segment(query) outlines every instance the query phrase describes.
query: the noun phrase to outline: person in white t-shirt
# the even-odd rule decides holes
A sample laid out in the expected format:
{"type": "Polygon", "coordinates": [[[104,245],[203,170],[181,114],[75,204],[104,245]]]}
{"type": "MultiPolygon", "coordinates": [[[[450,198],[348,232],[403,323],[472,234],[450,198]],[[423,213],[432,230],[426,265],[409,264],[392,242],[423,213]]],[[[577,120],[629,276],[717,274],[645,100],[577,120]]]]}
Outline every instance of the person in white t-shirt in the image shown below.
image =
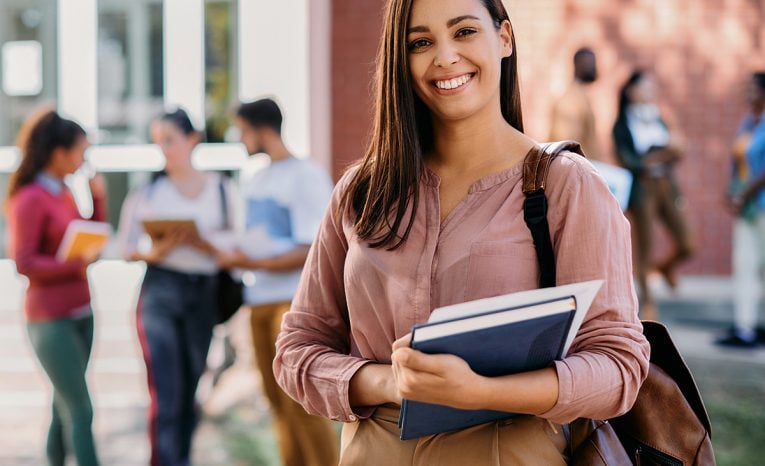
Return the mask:
{"type": "Polygon", "coordinates": [[[246,270],[244,299],[251,311],[251,329],[257,364],[263,379],[263,386],[272,408],[274,424],[283,465],[336,465],[338,461],[338,441],[331,421],[307,414],[303,408],[282,391],[275,381],[272,365],[275,354],[275,342],[279,332],[283,314],[289,310],[310,247],[318,230],[331,196],[332,182],[325,172],[307,160],[297,158],[287,149],[281,136],[282,114],[277,104],[269,98],[242,104],[237,113],[236,122],[249,155],[257,154],[253,161],[258,167],[251,175],[243,174],[241,187],[245,203],[245,231],[238,250],[220,255],[220,265],[225,268],[238,268],[246,270]]]}
{"type": "Polygon", "coordinates": [[[151,182],[131,193],[123,205],[120,222],[120,241],[125,259],[146,262],[147,268],[142,284],[137,320],[139,337],[146,365],[151,403],[149,425],[152,464],[180,466],[189,464],[192,437],[197,419],[195,393],[200,378],[205,369],[217,308],[218,265],[216,255],[218,248],[232,247],[235,240],[235,224],[227,220],[228,212],[233,220],[240,195],[232,183],[218,174],[202,172],[191,164],[192,151],[201,138],[184,110],[178,110],[164,115],[152,123],[152,139],[162,150],[166,163],[164,172],[157,174],[151,182]],[[198,235],[188,230],[171,231],[152,240],[144,231],[144,220],[194,220],[198,235]]]}

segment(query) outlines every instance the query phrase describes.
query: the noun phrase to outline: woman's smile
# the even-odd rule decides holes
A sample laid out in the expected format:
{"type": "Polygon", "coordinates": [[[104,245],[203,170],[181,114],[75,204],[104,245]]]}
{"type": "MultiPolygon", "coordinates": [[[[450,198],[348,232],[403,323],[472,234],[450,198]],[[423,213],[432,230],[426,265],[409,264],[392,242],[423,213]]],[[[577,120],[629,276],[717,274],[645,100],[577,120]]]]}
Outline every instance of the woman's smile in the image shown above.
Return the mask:
{"type": "Polygon", "coordinates": [[[454,92],[449,91],[456,91],[464,89],[472,80],[476,73],[466,73],[455,77],[434,80],[433,85],[443,94],[453,94],[454,92]]]}

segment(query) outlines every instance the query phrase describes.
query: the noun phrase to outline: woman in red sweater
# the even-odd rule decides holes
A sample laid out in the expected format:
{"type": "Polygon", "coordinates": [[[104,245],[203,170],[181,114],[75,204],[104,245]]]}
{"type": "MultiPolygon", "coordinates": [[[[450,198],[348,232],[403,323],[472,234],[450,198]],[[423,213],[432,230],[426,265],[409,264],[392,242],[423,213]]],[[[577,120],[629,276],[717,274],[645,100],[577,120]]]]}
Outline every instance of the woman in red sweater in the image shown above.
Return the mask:
{"type": "MultiPolygon", "coordinates": [[[[9,229],[9,256],[16,261],[18,272],[29,279],[24,311],[31,343],[44,370],[52,383],[54,392],[51,423],[48,434],[46,450],[49,465],[64,465],[68,453],[73,454],[80,466],[98,464],[91,427],[93,412],[85,375],[93,340],[93,320],[86,271],[88,266],[95,258],[59,262],[55,256],[69,222],[81,218],[71,193],[64,183],[64,178],[78,169],[83,162],[88,143],[85,131],[76,123],[62,118],[53,110],[29,118],[19,134],[18,145],[22,153],[21,164],[10,180],[6,207],[9,229]]],[[[91,183],[94,205],[93,220],[105,219],[105,191],[102,178],[97,177],[91,183]]]]}

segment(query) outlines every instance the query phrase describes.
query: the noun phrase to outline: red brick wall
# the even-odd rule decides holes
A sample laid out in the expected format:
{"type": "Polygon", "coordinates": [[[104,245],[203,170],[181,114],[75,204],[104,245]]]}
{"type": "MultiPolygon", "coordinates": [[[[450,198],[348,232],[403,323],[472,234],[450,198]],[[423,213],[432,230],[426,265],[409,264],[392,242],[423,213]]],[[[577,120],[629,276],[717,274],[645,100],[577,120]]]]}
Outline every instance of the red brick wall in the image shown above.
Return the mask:
{"type": "Polygon", "coordinates": [[[379,0],[332,0],[331,61],[332,142],[333,173],[336,180],[348,165],[363,155],[371,122],[373,95],[372,77],[374,73],[376,52],[382,24],[383,2],[379,0]]]}
{"type": "MultiPolygon", "coordinates": [[[[699,247],[698,253],[682,270],[688,274],[730,274],[731,216],[723,209],[721,201],[728,177],[728,148],[739,119],[744,110],[743,91],[748,72],[765,66],[765,3],[760,0],[685,0],[663,1],[637,0],[506,0],[516,33],[521,70],[525,121],[528,134],[538,139],[546,140],[550,105],[571,79],[571,54],[580,46],[588,45],[597,52],[601,79],[591,88],[600,139],[607,155],[611,155],[610,128],[616,112],[616,96],[619,87],[635,65],[654,71],[661,88],[661,107],[671,128],[686,144],[687,156],[679,170],[680,186],[687,198],[689,220],[699,247]]],[[[370,123],[371,105],[371,76],[380,26],[382,0],[332,0],[332,142],[335,176],[352,160],[362,155],[370,123]]],[[[666,238],[659,231],[658,256],[669,250],[666,238]]]]}

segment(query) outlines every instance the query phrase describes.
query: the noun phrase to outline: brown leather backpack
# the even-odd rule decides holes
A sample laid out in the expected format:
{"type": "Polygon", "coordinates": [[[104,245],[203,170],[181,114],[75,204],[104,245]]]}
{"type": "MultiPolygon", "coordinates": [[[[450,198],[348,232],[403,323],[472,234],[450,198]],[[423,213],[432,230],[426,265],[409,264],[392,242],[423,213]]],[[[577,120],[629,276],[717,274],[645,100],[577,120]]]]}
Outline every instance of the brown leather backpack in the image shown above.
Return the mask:
{"type": "MultiPolygon", "coordinates": [[[[609,420],[578,419],[569,425],[571,464],[576,466],[609,465],[638,465],[697,466],[716,465],[711,442],[711,426],[702,400],[691,373],[674,344],[666,327],[658,322],[643,321],[643,331],[651,347],[649,372],[630,411],[619,417],[609,420]]],[[[566,151],[584,155],[579,144],[570,140],[546,145],[529,153],[524,162],[523,191],[526,196],[524,207],[524,217],[533,237],[540,267],[540,287],[555,286],[555,262],[546,215],[548,208],[544,190],[550,163],[560,153],[566,151]]]]}

